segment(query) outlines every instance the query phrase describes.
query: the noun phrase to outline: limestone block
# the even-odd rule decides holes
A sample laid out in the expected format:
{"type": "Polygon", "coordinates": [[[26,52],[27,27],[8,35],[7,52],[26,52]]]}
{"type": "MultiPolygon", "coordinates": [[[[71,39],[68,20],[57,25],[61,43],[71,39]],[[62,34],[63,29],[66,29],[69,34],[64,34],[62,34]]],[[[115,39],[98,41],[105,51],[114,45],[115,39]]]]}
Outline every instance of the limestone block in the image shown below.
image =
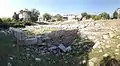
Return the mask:
{"type": "Polygon", "coordinates": [[[37,44],[37,38],[26,38],[25,40],[25,44],[28,45],[37,44]]]}

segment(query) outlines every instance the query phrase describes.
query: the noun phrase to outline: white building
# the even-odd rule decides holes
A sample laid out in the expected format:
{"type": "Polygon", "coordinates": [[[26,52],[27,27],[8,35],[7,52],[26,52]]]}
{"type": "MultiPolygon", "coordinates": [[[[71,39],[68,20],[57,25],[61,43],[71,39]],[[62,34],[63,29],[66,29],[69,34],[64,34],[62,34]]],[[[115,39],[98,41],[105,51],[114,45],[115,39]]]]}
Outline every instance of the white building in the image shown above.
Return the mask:
{"type": "Polygon", "coordinates": [[[25,21],[30,19],[30,15],[25,11],[23,13],[23,20],[25,20],[25,21]]]}
{"type": "Polygon", "coordinates": [[[66,14],[68,15],[63,15],[63,18],[67,18],[68,21],[76,21],[80,19],[81,19],[82,16],[78,14],[77,15],[73,14],[66,14]]]}
{"type": "Polygon", "coordinates": [[[29,12],[22,10],[21,10],[19,14],[19,18],[23,18],[23,21],[26,21],[30,19],[30,14],[27,13],[29,12]]]}

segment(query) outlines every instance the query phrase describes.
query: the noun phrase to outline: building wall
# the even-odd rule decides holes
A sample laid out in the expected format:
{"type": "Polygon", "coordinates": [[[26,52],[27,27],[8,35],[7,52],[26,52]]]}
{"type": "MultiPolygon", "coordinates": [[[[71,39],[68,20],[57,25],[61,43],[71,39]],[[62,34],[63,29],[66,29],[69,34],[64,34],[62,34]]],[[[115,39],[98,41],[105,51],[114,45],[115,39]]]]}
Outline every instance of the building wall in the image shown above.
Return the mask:
{"type": "Polygon", "coordinates": [[[78,14],[77,15],[73,14],[66,14],[68,15],[63,15],[63,17],[67,17],[68,19],[68,21],[76,21],[76,19],[74,18],[81,19],[82,16],[78,14]]]}

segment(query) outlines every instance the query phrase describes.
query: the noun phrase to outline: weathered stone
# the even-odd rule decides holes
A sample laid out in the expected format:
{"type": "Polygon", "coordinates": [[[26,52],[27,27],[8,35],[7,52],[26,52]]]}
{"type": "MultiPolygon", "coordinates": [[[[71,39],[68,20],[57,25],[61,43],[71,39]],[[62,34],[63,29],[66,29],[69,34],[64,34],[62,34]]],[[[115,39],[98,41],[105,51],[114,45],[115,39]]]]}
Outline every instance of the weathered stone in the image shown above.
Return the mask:
{"type": "Polygon", "coordinates": [[[115,49],[116,52],[120,51],[118,50],[120,49],[115,49]]]}
{"type": "Polygon", "coordinates": [[[94,62],[94,64],[97,60],[97,57],[95,57],[91,59],[90,58],[89,62],[94,62]]]}
{"type": "Polygon", "coordinates": [[[55,46],[51,47],[47,49],[51,51],[58,48],[55,46]]]}
{"type": "Polygon", "coordinates": [[[25,44],[28,45],[37,44],[37,38],[29,38],[25,39],[25,44]]]}
{"type": "Polygon", "coordinates": [[[83,60],[82,63],[85,64],[86,62],[86,60],[83,60]]]}
{"type": "Polygon", "coordinates": [[[35,58],[36,61],[41,61],[41,59],[39,58],[35,58]]]}
{"type": "Polygon", "coordinates": [[[108,35],[103,35],[103,39],[108,39],[109,38],[108,35]]]}
{"type": "Polygon", "coordinates": [[[49,53],[51,52],[46,52],[47,55],[51,54],[49,53]]]}
{"type": "Polygon", "coordinates": [[[56,56],[59,56],[59,54],[56,54],[56,56]]]}
{"type": "Polygon", "coordinates": [[[104,46],[107,48],[108,48],[112,47],[109,45],[104,46]]]}
{"type": "Polygon", "coordinates": [[[18,40],[25,40],[25,35],[23,31],[19,29],[15,29],[13,30],[15,38],[18,40]]]}
{"type": "Polygon", "coordinates": [[[30,54],[27,54],[27,56],[30,56],[30,54]]]}
{"type": "Polygon", "coordinates": [[[46,53],[45,52],[41,52],[41,55],[45,55],[46,53]]]}
{"type": "Polygon", "coordinates": [[[113,38],[115,35],[116,34],[110,33],[109,34],[110,38],[113,38]]]}
{"type": "Polygon", "coordinates": [[[13,65],[9,62],[8,61],[8,66],[12,66],[13,65]]]}
{"type": "Polygon", "coordinates": [[[25,49],[28,51],[31,49],[27,48],[25,49]]]}
{"type": "Polygon", "coordinates": [[[99,52],[103,52],[101,48],[99,51],[99,52]]]}
{"type": "Polygon", "coordinates": [[[117,36],[118,39],[120,39],[120,36],[117,36]]]}
{"type": "Polygon", "coordinates": [[[98,48],[98,47],[100,44],[100,42],[98,40],[93,47],[93,49],[98,48]]]}
{"type": "Polygon", "coordinates": [[[12,47],[15,47],[17,45],[13,44],[12,43],[12,47]]]}
{"type": "Polygon", "coordinates": [[[55,50],[51,51],[55,54],[58,52],[55,50]]]}
{"type": "Polygon", "coordinates": [[[95,66],[93,62],[90,61],[89,64],[89,66],[95,66]]]}
{"type": "Polygon", "coordinates": [[[69,46],[66,48],[66,52],[67,50],[68,52],[72,50],[71,46],[69,46]]]}
{"type": "Polygon", "coordinates": [[[62,51],[66,52],[66,47],[62,44],[61,44],[58,46],[62,51]]]}
{"type": "Polygon", "coordinates": [[[37,40],[37,44],[40,45],[42,44],[42,41],[43,37],[41,36],[36,36],[37,40]]]}
{"type": "Polygon", "coordinates": [[[65,63],[68,63],[68,61],[65,61],[65,63]]]}
{"type": "Polygon", "coordinates": [[[102,56],[105,57],[110,56],[106,53],[102,56]]]}
{"type": "Polygon", "coordinates": [[[120,44],[119,45],[118,43],[117,48],[120,48],[120,44]]]}
{"type": "Polygon", "coordinates": [[[114,53],[117,55],[119,55],[119,53],[114,53]]]}
{"type": "Polygon", "coordinates": [[[8,57],[12,60],[13,60],[13,57],[8,57]]]}
{"type": "Polygon", "coordinates": [[[81,25],[80,28],[85,28],[85,25],[81,25]]]}
{"type": "Polygon", "coordinates": [[[55,61],[52,62],[55,63],[55,61]]]}

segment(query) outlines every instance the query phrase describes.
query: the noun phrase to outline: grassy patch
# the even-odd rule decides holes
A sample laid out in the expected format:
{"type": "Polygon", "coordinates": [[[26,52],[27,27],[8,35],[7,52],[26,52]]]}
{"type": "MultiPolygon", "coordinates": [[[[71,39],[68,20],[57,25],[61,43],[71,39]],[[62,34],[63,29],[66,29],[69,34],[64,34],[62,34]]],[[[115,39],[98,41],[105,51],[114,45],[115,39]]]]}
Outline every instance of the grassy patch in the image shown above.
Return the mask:
{"type": "Polygon", "coordinates": [[[51,53],[48,55],[42,55],[35,52],[31,50],[29,51],[26,50],[27,47],[26,46],[22,47],[24,46],[19,47],[19,51],[18,53],[17,48],[16,46],[11,49],[11,54],[10,52],[9,57],[11,57],[14,59],[9,59],[9,61],[13,66],[17,64],[17,65],[22,66],[79,66],[77,65],[87,66],[88,58],[88,54],[91,49],[91,47],[92,47],[94,43],[87,39],[76,38],[72,45],[72,51],[64,53],[58,55],[53,53],[51,53]],[[35,58],[40,58],[40,60],[38,61],[35,60],[35,58]]]}

